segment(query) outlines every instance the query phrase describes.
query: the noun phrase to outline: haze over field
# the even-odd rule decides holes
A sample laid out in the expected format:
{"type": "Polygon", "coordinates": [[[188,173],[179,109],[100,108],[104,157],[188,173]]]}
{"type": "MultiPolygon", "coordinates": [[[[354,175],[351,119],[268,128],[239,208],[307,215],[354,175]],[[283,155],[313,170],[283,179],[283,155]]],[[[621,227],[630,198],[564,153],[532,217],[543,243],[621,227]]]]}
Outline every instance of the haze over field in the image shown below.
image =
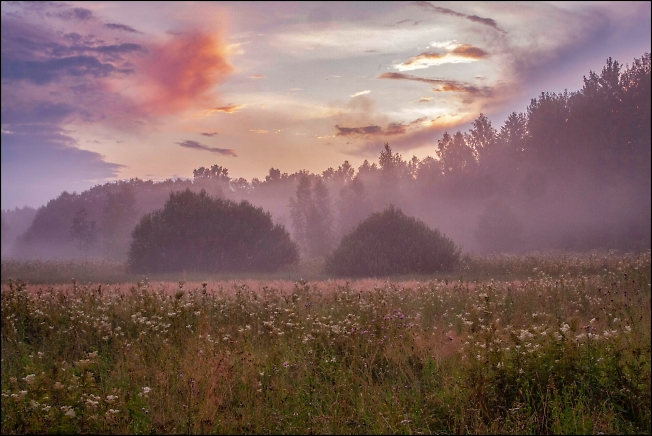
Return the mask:
{"type": "Polygon", "coordinates": [[[521,112],[542,91],[578,90],[588,70],[600,71],[608,56],[626,64],[650,50],[650,2],[602,3],[458,3],[454,2],[300,3],[122,3],[118,2],[22,3],[2,2],[2,208],[39,207],[65,190],[79,192],[106,181],[133,178],[160,180],[176,177],[189,178],[195,168],[217,163],[229,169],[231,178],[264,178],[272,166],[290,174],[303,169],[317,173],[348,160],[356,168],[366,159],[375,160],[385,142],[407,157],[435,155],[434,148],[444,132],[465,131],[481,112],[499,126],[511,111],[521,112]]]}
{"type": "Polygon", "coordinates": [[[274,221],[286,227],[306,258],[330,254],[339,239],[365,218],[392,205],[440,230],[466,250],[514,252],[554,249],[578,250],[599,249],[641,250],[650,246],[650,3],[641,3],[251,3],[101,3],[6,3],[2,3],[2,158],[3,257],[38,258],[102,257],[125,260],[134,226],[145,213],[162,208],[171,191],[206,189],[212,197],[249,201],[271,212],[274,221]],[[321,215],[308,226],[304,211],[313,207],[321,215]]]}

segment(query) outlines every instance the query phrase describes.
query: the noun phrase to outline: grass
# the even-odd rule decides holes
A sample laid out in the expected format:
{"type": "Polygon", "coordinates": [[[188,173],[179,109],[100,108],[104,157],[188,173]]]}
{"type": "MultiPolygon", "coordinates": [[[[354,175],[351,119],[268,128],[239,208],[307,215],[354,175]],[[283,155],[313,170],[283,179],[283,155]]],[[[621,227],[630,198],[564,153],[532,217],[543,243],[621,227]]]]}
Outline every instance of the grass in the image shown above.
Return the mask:
{"type": "Polygon", "coordinates": [[[268,278],[172,282],[141,280],[132,284],[38,284],[8,279],[3,263],[2,308],[2,433],[549,433],[650,433],[650,254],[636,255],[562,255],[468,258],[459,270],[446,276],[354,280],[291,281],[268,278]]]}

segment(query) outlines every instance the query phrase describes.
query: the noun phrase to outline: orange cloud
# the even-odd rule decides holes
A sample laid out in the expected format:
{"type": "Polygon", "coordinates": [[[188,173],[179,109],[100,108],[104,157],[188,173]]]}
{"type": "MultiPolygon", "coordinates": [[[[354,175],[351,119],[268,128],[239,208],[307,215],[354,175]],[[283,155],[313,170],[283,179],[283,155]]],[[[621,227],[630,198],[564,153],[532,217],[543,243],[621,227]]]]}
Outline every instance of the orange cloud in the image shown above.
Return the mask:
{"type": "Polygon", "coordinates": [[[210,113],[215,112],[233,113],[237,112],[240,108],[244,107],[246,105],[236,105],[228,104],[230,105],[219,107],[213,108],[209,110],[210,113]]]}
{"type": "Polygon", "coordinates": [[[465,63],[480,60],[488,57],[489,55],[486,51],[468,44],[455,45],[455,48],[445,53],[437,53],[429,52],[423,53],[411,58],[407,61],[398,65],[396,68],[402,71],[425,68],[435,65],[441,65],[447,63],[465,63]]]}
{"type": "Polygon", "coordinates": [[[174,33],[168,41],[149,47],[149,55],[141,61],[140,69],[145,75],[144,91],[146,95],[143,107],[147,113],[154,114],[174,113],[198,104],[209,104],[211,99],[210,92],[214,86],[222,82],[232,72],[233,68],[227,61],[227,46],[218,35],[198,32],[174,33]]]}
{"type": "Polygon", "coordinates": [[[481,49],[467,44],[462,44],[454,49],[451,53],[461,57],[465,57],[475,59],[482,59],[488,57],[488,53],[481,49]]]}
{"type": "Polygon", "coordinates": [[[259,74],[255,74],[248,77],[251,79],[262,79],[266,77],[266,76],[259,74]]]}
{"type": "Polygon", "coordinates": [[[445,58],[446,54],[428,53],[422,53],[401,64],[403,66],[408,66],[414,64],[419,61],[424,60],[433,60],[445,58]]]}

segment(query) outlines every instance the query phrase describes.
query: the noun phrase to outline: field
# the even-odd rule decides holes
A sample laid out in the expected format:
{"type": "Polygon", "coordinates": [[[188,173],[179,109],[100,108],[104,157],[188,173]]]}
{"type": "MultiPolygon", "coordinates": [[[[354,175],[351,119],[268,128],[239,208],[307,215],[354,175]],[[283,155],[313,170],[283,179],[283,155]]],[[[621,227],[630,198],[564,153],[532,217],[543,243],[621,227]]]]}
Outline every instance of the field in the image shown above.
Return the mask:
{"type": "Polygon", "coordinates": [[[636,255],[599,254],[466,257],[458,270],[447,275],[382,279],[336,280],[320,276],[317,268],[265,277],[225,277],[201,279],[192,275],[148,278],[127,277],[119,265],[90,268],[91,263],[2,263],[2,434],[29,433],[426,433],[650,433],[650,332],[650,251],[636,255]]]}

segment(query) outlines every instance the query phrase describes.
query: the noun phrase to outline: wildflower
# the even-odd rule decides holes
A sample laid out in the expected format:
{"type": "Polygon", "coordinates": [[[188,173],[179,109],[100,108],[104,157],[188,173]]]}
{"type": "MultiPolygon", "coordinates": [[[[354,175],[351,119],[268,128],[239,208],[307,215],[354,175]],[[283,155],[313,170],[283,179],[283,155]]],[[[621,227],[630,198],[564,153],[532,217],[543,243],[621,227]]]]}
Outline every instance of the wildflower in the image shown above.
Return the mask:
{"type": "Polygon", "coordinates": [[[628,325],[627,324],[624,328],[624,330],[628,333],[632,332],[631,331],[631,327],[628,325]]]}
{"type": "Polygon", "coordinates": [[[56,381],[53,387],[56,390],[60,390],[64,388],[64,385],[61,383],[57,381],[57,383],[56,381]]]}
{"type": "Polygon", "coordinates": [[[28,384],[32,384],[34,381],[36,377],[35,374],[31,374],[22,379],[25,380],[28,384]]]}
{"type": "Polygon", "coordinates": [[[287,368],[289,365],[289,364],[287,361],[283,363],[283,367],[287,368]]]}
{"type": "Polygon", "coordinates": [[[71,418],[74,418],[76,415],[73,409],[71,407],[65,414],[65,416],[67,416],[71,418]]]}
{"type": "Polygon", "coordinates": [[[108,395],[106,398],[107,403],[113,403],[119,397],[116,395],[108,395]]]}

